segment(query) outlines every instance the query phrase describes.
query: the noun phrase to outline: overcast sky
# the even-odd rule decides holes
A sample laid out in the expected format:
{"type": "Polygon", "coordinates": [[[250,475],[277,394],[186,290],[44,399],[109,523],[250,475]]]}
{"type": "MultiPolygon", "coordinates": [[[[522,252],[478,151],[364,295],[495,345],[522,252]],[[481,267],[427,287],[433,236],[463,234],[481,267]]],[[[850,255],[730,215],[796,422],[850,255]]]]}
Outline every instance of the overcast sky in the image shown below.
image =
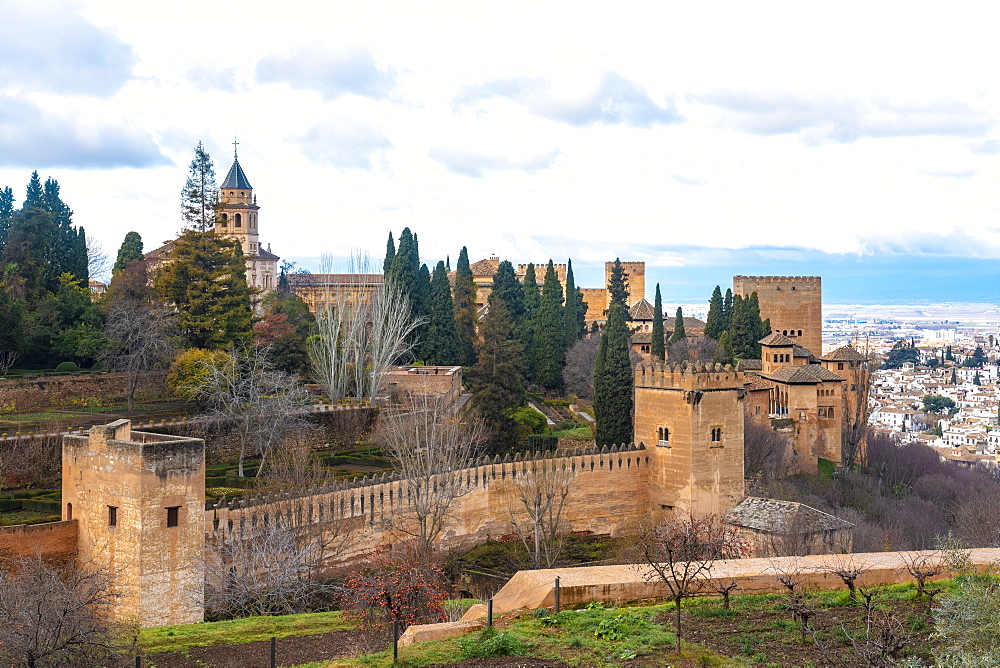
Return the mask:
{"type": "Polygon", "coordinates": [[[232,162],[233,136],[238,136],[240,161],[259,199],[262,240],[281,256],[315,267],[324,251],[341,257],[362,248],[380,261],[388,232],[408,226],[420,236],[422,258],[437,261],[467,245],[473,261],[494,253],[516,261],[573,260],[596,287],[601,262],[616,257],[646,261],[650,282],[663,281],[665,294],[697,276],[690,298],[737,273],[824,273],[826,289],[864,281],[851,269],[862,265],[905,293],[914,284],[887,267],[921,265],[924,280],[938,269],[1000,258],[998,215],[1000,86],[997,25],[987,3],[543,2],[183,2],[0,0],[0,185],[11,185],[19,202],[31,170],[57,178],[78,222],[114,253],[127,231],[138,230],[150,249],[180,230],[179,194],[199,139],[213,156],[220,183],[232,162]]]}

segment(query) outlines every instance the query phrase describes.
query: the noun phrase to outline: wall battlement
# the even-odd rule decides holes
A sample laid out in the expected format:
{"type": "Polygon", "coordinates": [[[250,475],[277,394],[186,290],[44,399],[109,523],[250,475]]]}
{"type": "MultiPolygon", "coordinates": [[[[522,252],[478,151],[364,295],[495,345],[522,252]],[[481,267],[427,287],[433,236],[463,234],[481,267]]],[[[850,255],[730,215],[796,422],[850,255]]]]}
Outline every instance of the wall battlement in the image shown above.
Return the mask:
{"type": "Polygon", "coordinates": [[[758,285],[779,285],[792,282],[799,284],[805,288],[821,288],[821,277],[817,276],[749,276],[739,275],[733,277],[734,284],[746,282],[758,285]]]}
{"type": "Polygon", "coordinates": [[[659,388],[685,390],[708,389],[727,389],[742,388],[744,384],[744,374],[734,369],[731,365],[711,364],[668,364],[660,362],[638,364],[634,371],[634,385],[638,388],[659,388]]]}

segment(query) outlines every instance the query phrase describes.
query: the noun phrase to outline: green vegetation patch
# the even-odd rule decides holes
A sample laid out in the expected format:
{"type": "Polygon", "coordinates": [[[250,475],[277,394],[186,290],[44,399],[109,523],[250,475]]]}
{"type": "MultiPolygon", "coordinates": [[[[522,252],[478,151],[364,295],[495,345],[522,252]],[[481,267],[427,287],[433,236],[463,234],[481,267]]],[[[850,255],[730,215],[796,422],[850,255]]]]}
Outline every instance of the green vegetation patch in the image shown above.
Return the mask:
{"type": "Polygon", "coordinates": [[[589,426],[585,425],[580,425],[580,426],[552,432],[553,434],[559,438],[578,440],[593,440],[593,434],[589,426]]]}
{"type": "Polygon", "coordinates": [[[37,412],[35,413],[24,413],[5,415],[0,422],[37,422],[45,420],[54,420],[65,419],[72,416],[71,414],[59,412],[37,412]]]}
{"type": "Polygon", "coordinates": [[[249,642],[269,640],[272,636],[281,637],[320,634],[338,630],[350,629],[354,627],[339,611],[281,616],[259,617],[184,625],[166,626],[141,629],[139,641],[145,652],[149,654],[172,652],[184,652],[192,648],[219,645],[240,644],[249,642]]]}

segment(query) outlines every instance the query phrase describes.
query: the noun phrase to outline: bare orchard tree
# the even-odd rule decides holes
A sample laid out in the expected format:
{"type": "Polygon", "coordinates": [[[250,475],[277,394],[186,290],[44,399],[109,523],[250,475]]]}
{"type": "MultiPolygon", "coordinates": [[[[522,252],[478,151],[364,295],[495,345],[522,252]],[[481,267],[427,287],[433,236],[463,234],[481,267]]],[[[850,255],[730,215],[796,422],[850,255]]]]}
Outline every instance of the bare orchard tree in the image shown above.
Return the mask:
{"type": "Polygon", "coordinates": [[[788,438],[774,429],[770,425],[762,424],[749,415],[744,415],[744,466],[746,479],[755,479],[760,483],[769,482],[777,479],[781,475],[784,458],[788,448],[788,438]]]}
{"type": "Polygon", "coordinates": [[[225,541],[210,542],[206,547],[205,607],[209,615],[216,619],[266,615],[293,614],[311,610],[328,599],[333,590],[329,582],[319,577],[319,570],[331,553],[330,538],[320,531],[318,526],[295,528],[277,512],[266,525],[258,526],[250,533],[234,535],[225,541]]]}
{"type": "MultiPolygon", "coordinates": [[[[407,295],[402,286],[388,280],[367,293],[356,286],[328,286],[316,315],[318,335],[312,338],[309,352],[310,360],[316,379],[325,389],[330,399],[337,400],[352,397],[362,401],[372,401],[383,388],[384,377],[389,367],[397,363],[409,353],[414,342],[412,334],[422,321],[412,315],[407,295]]],[[[355,257],[351,260],[350,275],[372,274],[368,258],[355,257]]],[[[323,273],[332,273],[332,258],[326,257],[323,262],[323,273]]]]}
{"type": "Polygon", "coordinates": [[[700,591],[710,577],[712,569],[717,560],[749,556],[751,550],[749,542],[740,537],[736,528],[726,524],[714,515],[699,517],[688,515],[675,517],[645,531],[640,541],[645,564],[650,567],[645,576],[650,580],[659,580],[665,583],[675,604],[675,621],[676,649],[681,652],[681,601],[700,591]]]}
{"type": "Polygon", "coordinates": [[[135,650],[136,630],[109,620],[102,610],[115,601],[111,579],[104,573],[84,568],[58,570],[35,558],[8,561],[0,574],[0,660],[5,665],[26,667],[64,665],[112,665],[135,650]]]}
{"type": "Polygon", "coordinates": [[[107,281],[110,276],[112,264],[107,252],[103,248],[102,244],[93,236],[87,236],[85,240],[87,255],[87,263],[88,275],[91,280],[107,281]]]}
{"type": "Polygon", "coordinates": [[[842,412],[844,417],[842,431],[842,465],[848,471],[856,464],[861,462],[862,452],[869,429],[870,418],[874,409],[871,402],[874,372],[877,365],[866,341],[856,360],[848,360],[842,363],[845,367],[843,374],[847,380],[843,388],[842,412]]]}
{"type": "Polygon", "coordinates": [[[12,350],[0,350],[0,377],[5,377],[9,371],[14,365],[20,356],[19,352],[12,350]]]}
{"type": "Polygon", "coordinates": [[[101,360],[110,370],[124,372],[126,376],[125,391],[127,410],[132,412],[135,393],[144,375],[152,370],[166,366],[176,351],[173,341],[170,312],[145,304],[121,300],[113,303],[108,313],[104,331],[109,345],[101,352],[101,360]]]}
{"type": "Polygon", "coordinates": [[[417,538],[419,552],[426,557],[430,555],[450,516],[454,502],[472,490],[465,477],[453,473],[471,465],[485,434],[482,424],[473,418],[456,414],[454,404],[442,396],[425,393],[411,396],[408,408],[396,407],[381,412],[376,430],[376,441],[394,461],[397,473],[405,486],[405,492],[401,489],[402,507],[394,518],[394,529],[417,538]]]}
{"type": "Polygon", "coordinates": [[[548,458],[523,463],[514,480],[515,495],[508,508],[512,524],[532,558],[532,568],[552,568],[559,558],[562,546],[562,516],[575,472],[565,465],[565,461],[548,458]]]}
{"type": "Polygon", "coordinates": [[[205,403],[210,421],[215,427],[228,430],[236,435],[240,443],[239,476],[244,476],[244,462],[247,457],[255,455],[260,457],[257,475],[261,475],[269,458],[291,433],[308,428],[309,395],[298,379],[287,373],[275,370],[268,358],[269,349],[246,346],[233,348],[226,359],[215,363],[200,362],[204,373],[196,374],[199,384],[189,390],[205,403]]]}
{"type": "Polygon", "coordinates": [[[831,555],[829,564],[825,570],[829,573],[841,579],[844,584],[848,587],[849,593],[849,598],[851,602],[857,602],[857,583],[858,579],[869,571],[869,568],[863,563],[856,559],[853,554],[831,555]]]}

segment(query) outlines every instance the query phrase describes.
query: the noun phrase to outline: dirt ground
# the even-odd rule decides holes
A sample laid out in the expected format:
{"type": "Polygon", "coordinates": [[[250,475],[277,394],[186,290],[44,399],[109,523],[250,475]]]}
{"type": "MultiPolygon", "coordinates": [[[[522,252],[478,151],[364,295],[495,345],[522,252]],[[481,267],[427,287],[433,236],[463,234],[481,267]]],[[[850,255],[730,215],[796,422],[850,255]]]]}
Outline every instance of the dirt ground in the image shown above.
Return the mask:
{"type": "MultiPolygon", "coordinates": [[[[259,641],[236,645],[224,645],[191,649],[187,654],[173,653],[151,655],[147,657],[147,665],[162,668],[270,668],[270,641],[259,641]]],[[[294,666],[311,662],[356,656],[364,651],[356,639],[356,633],[348,630],[341,630],[318,635],[279,638],[276,642],[277,666],[294,666]]]]}

